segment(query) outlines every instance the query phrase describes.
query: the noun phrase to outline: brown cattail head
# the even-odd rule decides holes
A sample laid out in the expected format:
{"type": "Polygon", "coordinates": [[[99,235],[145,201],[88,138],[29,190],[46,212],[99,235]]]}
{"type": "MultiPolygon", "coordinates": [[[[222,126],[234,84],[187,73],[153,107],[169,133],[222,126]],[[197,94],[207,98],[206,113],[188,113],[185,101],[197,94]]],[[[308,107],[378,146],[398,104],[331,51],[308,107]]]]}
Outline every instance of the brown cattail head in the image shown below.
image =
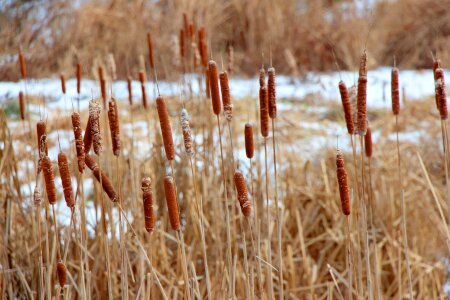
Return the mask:
{"type": "Polygon", "coordinates": [[[61,180],[62,184],[64,197],[66,202],[66,205],[70,208],[74,207],[75,202],[73,194],[72,185],[69,167],[69,161],[67,156],[64,152],[60,151],[58,155],[58,166],[61,180]]]}
{"type": "Polygon", "coordinates": [[[263,67],[262,67],[259,72],[259,82],[260,88],[264,86],[265,86],[265,71],[263,67]]]}
{"type": "Polygon", "coordinates": [[[95,161],[92,156],[88,155],[86,155],[85,162],[88,167],[92,172],[94,176],[97,180],[99,182],[101,182],[103,190],[107,194],[111,201],[115,202],[118,200],[118,196],[109,178],[102,169],[102,171],[101,172],[98,165],[95,161]]]}
{"type": "Polygon", "coordinates": [[[174,145],[171,127],[169,116],[166,104],[164,100],[161,96],[158,96],[156,100],[157,109],[160,122],[161,133],[162,135],[166,157],[169,161],[174,159],[175,153],[174,145]]]}
{"type": "Polygon", "coordinates": [[[164,188],[166,201],[168,209],[169,217],[172,229],[177,231],[180,230],[180,222],[179,209],[177,200],[176,196],[176,192],[173,178],[170,176],[165,176],[164,181],[164,188]]]}
{"type": "Polygon", "coordinates": [[[142,179],[141,187],[143,195],[143,203],[145,222],[145,227],[147,231],[147,232],[152,233],[154,229],[155,224],[155,220],[153,208],[153,202],[151,180],[149,177],[146,177],[142,179]]]}
{"type": "Polygon", "coordinates": [[[104,81],[104,77],[103,68],[104,67],[100,66],[98,68],[98,77],[100,84],[102,81],[103,79],[104,81]]]}
{"type": "Polygon", "coordinates": [[[392,70],[391,75],[391,90],[392,106],[392,110],[394,115],[399,115],[400,109],[400,102],[399,81],[399,72],[398,68],[394,67],[392,70]]]}
{"type": "Polygon", "coordinates": [[[354,134],[354,125],[352,111],[349,94],[348,90],[344,82],[341,80],[339,83],[339,89],[344,112],[345,119],[348,133],[351,135],[354,134]]]}
{"type": "Polygon", "coordinates": [[[239,201],[241,209],[242,212],[245,217],[249,217],[250,216],[252,211],[251,204],[248,198],[248,192],[246,183],[243,174],[238,170],[236,170],[234,174],[234,181],[237,192],[238,201],[239,201]]]}
{"type": "Polygon", "coordinates": [[[34,190],[33,201],[35,206],[38,207],[41,205],[42,201],[42,197],[38,187],[36,186],[34,190]]]}
{"type": "Polygon", "coordinates": [[[54,179],[54,174],[51,160],[50,159],[46,154],[42,159],[41,163],[44,177],[46,191],[48,200],[51,205],[55,204],[57,200],[57,196],[55,184],[54,179]]]}
{"type": "Polygon", "coordinates": [[[106,83],[105,79],[102,79],[100,82],[101,94],[103,102],[103,103],[104,108],[106,104],[107,94],[106,87],[106,83]]]}
{"type": "Polygon", "coordinates": [[[93,146],[93,147],[95,154],[100,155],[100,154],[102,150],[102,144],[100,128],[100,113],[101,109],[99,104],[97,101],[91,100],[89,103],[89,109],[90,129],[92,138],[93,146]]]}
{"type": "Polygon", "coordinates": [[[25,104],[24,95],[22,91],[20,91],[19,94],[19,102],[20,112],[20,116],[21,120],[25,120],[25,104]]]}
{"type": "Polygon", "coordinates": [[[76,71],[77,87],[77,93],[80,94],[81,90],[81,72],[82,72],[81,68],[81,64],[79,63],[77,63],[76,67],[76,71]]]}
{"type": "Polygon", "coordinates": [[[213,111],[215,115],[219,114],[221,110],[221,102],[220,98],[219,87],[218,68],[216,62],[212,60],[210,60],[208,64],[209,79],[209,83],[211,96],[213,111]]]}
{"type": "Polygon", "coordinates": [[[72,124],[75,140],[77,159],[78,165],[78,169],[80,173],[83,173],[85,166],[85,150],[82,131],[81,125],[80,116],[78,112],[73,112],[71,116],[72,124]]]}
{"type": "Polygon", "coordinates": [[[358,78],[357,99],[357,133],[362,136],[365,135],[367,128],[367,109],[366,105],[367,93],[367,78],[364,74],[358,78]]]}
{"type": "Polygon", "coordinates": [[[245,127],[244,133],[245,137],[245,145],[246,155],[249,159],[253,158],[254,154],[253,132],[253,128],[251,124],[246,122],[245,127]]]}
{"type": "Polygon", "coordinates": [[[46,124],[43,120],[39,120],[36,125],[37,133],[38,149],[39,153],[39,157],[41,160],[44,155],[48,155],[48,150],[46,140],[46,124]]]}
{"type": "Polygon", "coordinates": [[[61,73],[60,75],[61,85],[61,89],[63,94],[66,94],[66,92],[65,78],[64,74],[61,73]]]}
{"type": "Polygon", "coordinates": [[[129,104],[132,105],[133,103],[132,86],[132,80],[130,76],[127,77],[127,82],[128,94],[129,104]]]}
{"type": "Polygon", "coordinates": [[[179,35],[180,42],[179,40],[180,50],[180,54],[181,58],[184,58],[185,54],[185,32],[182,28],[180,31],[180,37],[179,35]]]}
{"type": "Polygon", "coordinates": [[[154,68],[153,51],[153,46],[151,34],[149,31],[147,34],[148,51],[149,59],[149,63],[152,69],[154,68]]]}
{"type": "Polygon", "coordinates": [[[111,139],[112,143],[113,153],[116,157],[120,155],[121,146],[120,135],[119,118],[117,104],[116,100],[112,97],[108,105],[108,118],[110,127],[111,139]]]}
{"type": "Polygon", "coordinates": [[[269,114],[270,118],[274,119],[277,115],[276,96],[276,92],[275,73],[275,69],[271,66],[268,70],[268,81],[267,88],[268,86],[268,91],[269,105],[268,103],[269,109],[269,114]]]}
{"type": "Polygon", "coordinates": [[[263,137],[267,137],[268,136],[269,128],[269,122],[268,93],[267,89],[265,86],[261,86],[263,87],[260,87],[259,95],[260,109],[260,121],[261,133],[263,137]]]}
{"type": "Polygon", "coordinates": [[[58,281],[60,285],[61,288],[64,288],[64,286],[67,280],[67,270],[65,264],[61,261],[60,260],[57,264],[57,273],[58,281]]]}
{"type": "MultiPolygon", "coordinates": [[[[436,69],[441,68],[441,63],[440,59],[435,59],[433,62],[433,70],[434,80],[436,84],[437,78],[436,69]]],[[[435,93],[436,108],[439,110],[439,97],[437,93],[435,93]]]]}
{"type": "Polygon", "coordinates": [[[92,140],[91,123],[91,118],[89,117],[86,125],[85,132],[83,140],[84,146],[84,150],[86,155],[88,154],[91,148],[92,144],[92,140]]]}
{"type": "Polygon", "coordinates": [[[338,183],[341,202],[343,214],[347,216],[350,214],[350,202],[348,182],[347,173],[345,169],[343,153],[339,150],[338,149],[336,155],[337,175],[338,183]]]}
{"type": "Polygon", "coordinates": [[[140,72],[139,75],[141,83],[142,102],[144,109],[148,108],[147,107],[146,88],[145,90],[145,88],[143,72],[140,72]],[[141,75],[142,73],[142,76],[141,75]],[[142,78],[142,81],[141,79],[142,78]]]}
{"type": "Polygon", "coordinates": [[[366,134],[364,137],[365,146],[365,150],[366,156],[370,158],[372,155],[373,148],[372,145],[372,136],[371,129],[372,128],[368,127],[366,133],[366,134]]]}
{"type": "Polygon", "coordinates": [[[23,52],[20,49],[19,52],[19,62],[21,75],[22,79],[26,79],[27,75],[25,59],[23,52]]]}
{"type": "Polygon", "coordinates": [[[448,112],[446,94],[445,82],[444,71],[442,68],[437,68],[435,72],[435,79],[436,77],[435,86],[436,98],[438,102],[440,115],[442,120],[444,120],[448,119],[448,112]]]}
{"type": "Polygon", "coordinates": [[[365,48],[361,56],[360,61],[359,72],[359,76],[367,76],[367,52],[365,48]]]}
{"type": "Polygon", "coordinates": [[[228,75],[226,71],[222,71],[219,75],[221,92],[222,98],[222,103],[225,117],[227,121],[231,121],[233,116],[233,106],[231,102],[230,92],[228,79],[228,75]]]}
{"type": "Polygon", "coordinates": [[[192,138],[192,136],[189,121],[189,116],[187,110],[183,108],[181,112],[181,124],[182,128],[183,138],[185,149],[186,154],[191,158],[194,154],[192,138]]]}

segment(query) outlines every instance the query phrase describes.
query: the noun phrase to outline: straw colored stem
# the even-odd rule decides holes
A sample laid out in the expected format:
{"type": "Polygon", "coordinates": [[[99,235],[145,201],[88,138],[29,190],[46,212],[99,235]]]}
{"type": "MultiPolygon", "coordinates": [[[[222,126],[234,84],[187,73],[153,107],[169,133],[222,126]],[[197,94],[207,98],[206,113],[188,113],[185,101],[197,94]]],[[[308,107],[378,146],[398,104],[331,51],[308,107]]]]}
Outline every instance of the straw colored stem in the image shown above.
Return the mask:
{"type": "Polygon", "coordinates": [[[269,197],[269,189],[268,166],[267,143],[267,139],[265,136],[263,142],[264,143],[265,173],[265,184],[266,204],[267,238],[267,255],[268,263],[267,270],[269,278],[268,277],[268,282],[267,286],[269,299],[273,299],[273,285],[272,266],[271,243],[270,226],[271,222],[270,220],[269,197]]]}

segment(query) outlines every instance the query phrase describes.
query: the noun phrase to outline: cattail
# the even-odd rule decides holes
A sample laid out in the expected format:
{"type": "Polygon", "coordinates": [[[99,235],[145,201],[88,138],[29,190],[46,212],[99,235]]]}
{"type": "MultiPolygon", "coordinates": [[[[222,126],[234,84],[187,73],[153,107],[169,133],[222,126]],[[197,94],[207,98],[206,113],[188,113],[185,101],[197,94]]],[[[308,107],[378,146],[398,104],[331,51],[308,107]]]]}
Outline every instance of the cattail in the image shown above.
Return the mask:
{"type": "Polygon", "coordinates": [[[142,179],[141,187],[143,195],[143,205],[144,209],[145,225],[147,232],[152,233],[154,229],[155,221],[154,213],[153,208],[153,199],[152,192],[151,179],[148,177],[146,177],[142,179]]]}
{"type": "Polygon", "coordinates": [[[359,76],[367,76],[367,53],[366,49],[365,49],[362,54],[360,60],[359,72],[359,76]]]}
{"type": "Polygon", "coordinates": [[[261,68],[259,72],[259,83],[260,87],[266,86],[265,85],[265,72],[264,68],[261,68]]]}
{"type": "Polygon", "coordinates": [[[203,57],[202,50],[202,44],[205,43],[206,34],[205,29],[206,28],[202,27],[198,30],[198,50],[201,56],[203,57]]]}
{"type": "Polygon", "coordinates": [[[442,68],[437,68],[435,72],[435,77],[437,78],[435,84],[436,98],[438,99],[439,109],[440,115],[442,120],[446,120],[448,117],[447,101],[446,96],[445,82],[444,71],[442,68]]]}
{"type": "Polygon", "coordinates": [[[139,79],[141,84],[142,98],[142,103],[145,110],[147,107],[146,89],[145,88],[145,75],[143,71],[140,71],[139,74],[139,79]]]}
{"type": "Polygon", "coordinates": [[[82,72],[81,68],[81,64],[79,63],[77,63],[76,67],[76,71],[77,87],[77,93],[80,94],[81,90],[81,72],[82,72]]]}
{"type": "Polygon", "coordinates": [[[104,67],[100,66],[98,68],[98,77],[100,84],[103,79],[104,81],[104,77],[103,68],[104,67]]]}
{"type": "Polygon", "coordinates": [[[22,91],[20,91],[19,94],[19,100],[20,112],[20,116],[21,120],[25,120],[25,106],[24,95],[22,91]]]}
{"type": "Polygon", "coordinates": [[[38,187],[36,186],[34,190],[33,201],[34,201],[34,205],[37,207],[39,207],[41,205],[42,201],[42,197],[38,187]]]}
{"type": "Polygon", "coordinates": [[[61,288],[63,288],[67,280],[67,270],[65,264],[61,261],[60,260],[57,264],[57,274],[59,283],[61,288]]]}
{"type": "Polygon", "coordinates": [[[268,93],[267,89],[264,85],[263,87],[260,87],[259,95],[260,107],[260,121],[261,133],[263,137],[267,137],[268,136],[269,128],[269,124],[268,93]]]}
{"type": "Polygon", "coordinates": [[[132,80],[130,76],[127,77],[127,82],[128,94],[129,104],[132,105],[133,103],[132,86],[132,80]]]}
{"type": "Polygon", "coordinates": [[[169,116],[166,104],[164,100],[161,96],[158,96],[156,100],[157,109],[160,122],[161,132],[163,140],[167,160],[173,160],[175,155],[175,151],[171,127],[169,116]]]}
{"type": "Polygon", "coordinates": [[[191,131],[189,121],[189,116],[187,110],[183,108],[181,112],[181,122],[183,137],[185,149],[186,154],[190,157],[194,155],[193,145],[191,131]]]}
{"type": "Polygon", "coordinates": [[[216,62],[212,60],[210,60],[208,64],[209,79],[209,83],[211,96],[213,111],[216,116],[220,113],[221,109],[219,89],[218,74],[218,70],[216,62]]]}
{"type": "Polygon", "coordinates": [[[152,69],[154,68],[153,51],[153,45],[152,41],[151,34],[149,31],[147,34],[148,51],[149,59],[149,63],[152,69]]]}
{"type": "Polygon", "coordinates": [[[222,103],[225,117],[227,121],[231,121],[233,116],[233,106],[231,102],[230,92],[228,79],[228,75],[226,71],[224,71],[219,73],[220,84],[222,99],[222,103]]]}
{"type": "Polygon", "coordinates": [[[178,203],[176,197],[176,192],[174,182],[172,177],[170,176],[165,176],[164,181],[164,188],[166,201],[168,209],[169,217],[172,229],[177,231],[180,230],[180,220],[178,203]]]}
{"type": "Polygon", "coordinates": [[[276,92],[275,73],[275,69],[271,66],[268,70],[268,85],[267,83],[268,91],[268,96],[269,100],[268,102],[269,114],[270,118],[274,119],[277,115],[276,98],[276,92]]]}
{"type": "Polygon", "coordinates": [[[100,106],[97,101],[91,100],[89,103],[89,109],[90,129],[92,137],[93,147],[95,154],[99,155],[102,150],[102,145],[100,127],[100,110],[101,110],[100,106]]]}
{"type": "Polygon", "coordinates": [[[372,136],[371,129],[372,128],[368,127],[366,133],[366,134],[364,137],[365,146],[365,150],[366,156],[370,158],[372,155],[372,136]]]}
{"type": "Polygon", "coordinates": [[[60,75],[61,87],[62,92],[65,96],[66,92],[65,79],[65,78],[64,74],[61,73],[60,75]]]}
{"type": "Polygon", "coordinates": [[[395,66],[392,70],[391,75],[391,90],[392,106],[392,110],[394,115],[399,115],[400,109],[400,104],[399,83],[399,72],[398,70],[395,66]]]}
{"type": "Polygon", "coordinates": [[[121,145],[120,137],[119,118],[117,104],[116,100],[113,98],[109,101],[108,118],[110,127],[111,139],[112,143],[113,153],[116,157],[120,155],[121,145]]]}
{"type": "Polygon", "coordinates": [[[46,123],[42,120],[41,120],[37,122],[36,126],[37,132],[38,148],[39,154],[39,158],[42,159],[43,155],[48,155],[48,150],[46,142],[46,123]]]}
{"type": "Polygon", "coordinates": [[[182,28],[180,31],[180,37],[179,35],[180,43],[179,41],[180,47],[180,55],[183,59],[185,55],[185,32],[182,28]]]}
{"type": "MultiPolygon", "coordinates": [[[[433,61],[433,67],[434,81],[436,82],[438,78],[437,79],[436,69],[441,68],[441,63],[440,59],[437,59],[433,61]]],[[[436,107],[439,111],[439,97],[437,93],[435,93],[435,97],[436,107]]]]}
{"type": "Polygon", "coordinates": [[[210,78],[208,68],[207,68],[205,72],[205,78],[206,92],[206,96],[208,99],[211,98],[210,82],[210,78]]]}
{"type": "Polygon", "coordinates": [[[100,169],[98,165],[95,161],[90,155],[86,155],[85,161],[87,166],[92,172],[94,176],[97,180],[99,182],[101,182],[104,192],[107,194],[111,201],[115,202],[118,200],[118,196],[109,178],[104,172],[105,171],[100,171],[100,169]]]}
{"type": "Polygon", "coordinates": [[[74,198],[73,194],[71,178],[69,168],[69,161],[67,156],[64,152],[60,151],[58,155],[58,166],[63,189],[64,199],[65,197],[66,205],[71,209],[74,205],[74,198]]]}
{"type": "Polygon", "coordinates": [[[86,155],[88,154],[91,148],[92,144],[92,140],[91,123],[91,118],[89,117],[87,122],[84,136],[83,140],[84,146],[84,151],[86,155]]]}
{"type": "Polygon", "coordinates": [[[80,116],[78,112],[73,112],[71,116],[72,124],[75,140],[76,150],[78,165],[78,169],[80,173],[83,173],[85,166],[85,147],[83,139],[80,117],[80,116]]]}
{"type": "Polygon", "coordinates": [[[338,183],[341,202],[343,214],[347,216],[350,214],[350,204],[349,189],[347,179],[347,173],[345,169],[343,153],[339,150],[338,149],[336,155],[337,175],[338,183]]]}
{"type": "Polygon", "coordinates": [[[184,31],[186,32],[186,36],[187,34],[189,29],[189,25],[188,18],[186,13],[183,13],[183,21],[184,31]]]}
{"type": "Polygon", "coordinates": [[[20,49],[19,51],[19,62],[21,75],[22,79],[25,79],[27,77],[26,66],[24,55],[22,51],[20,49]]]}
{"type": "Polygon", "coordinates": [[[245,145],[246,155],[249,159],[253,158],[254,154],[253,134],[253,128],[251,124],[250,123],[246,123],[245,126],[244,134],[245,138],[245,145]]]}
{"type": "Polygon", "coordinates": [[[105,79],[102,79],[100,83],[101,90],[101,94],[103,102],[103,106],[107,105],[106,104],[107,93],[106,88],[106,83],[105,79]]]}
{"type": "Polygon", "coordinates": [[[50,159],[46,154],[42,159],[41,164],[43,172],[47,197],[49,204],[55,204],[57,200],[57,196],[55,184],[54,179],[54,174],[51,160],[50,159]]]}
{"type": "Polygon", "coordinates": [[[365,135],[367,128],[366,110],[367,84],[367,78],[364,74],[358,78],[357,102],[357,133],[362,136],[365,135]]]}
{"type": "Polygon", "coordinates": [[[354,125],[352,111],[349,94],[348,90],[344,82],[341,80],[339,83],[339,89],[344,112],[345,119],[348,133],[351,135],[354,134],[354,125]]]}
{"type": "Polygon", "coordinates": [[[243,175],[240,171],[236,170],[234,174],[234,181],[237,192],[238,201],[239,201],[241,209],[242,212],[245,217],[249,217],[250,216],[252,211],[251,204],[248,198],[248,192],[246,183],[243,175]]]}
{"type": "Polygon", "coordinates": [[[195,25],[196,24],[193,23],[189,24],[189,28],[188,29],[190,38],[193,43],[195,40],[195,31],[196,33],[195,25]]]}

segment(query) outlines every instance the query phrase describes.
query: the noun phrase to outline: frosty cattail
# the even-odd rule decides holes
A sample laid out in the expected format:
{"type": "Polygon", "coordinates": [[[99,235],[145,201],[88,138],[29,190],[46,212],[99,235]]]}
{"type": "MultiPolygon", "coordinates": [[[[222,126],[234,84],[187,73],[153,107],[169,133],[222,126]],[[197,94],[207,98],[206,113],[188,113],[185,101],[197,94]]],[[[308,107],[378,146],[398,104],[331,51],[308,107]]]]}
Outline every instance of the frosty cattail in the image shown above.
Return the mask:
{"type": "Polygon", "coordinates": [[[354,124],[350,99],[348,90],[344,82],[341,80],[339,83],[339,89],[344,112],[345,119],[348,133],[351,135],[354,134],[354,124]]]}
{"type": "Polygon", "coordinates": [[[164,100],[161,96],[158,96],[156,100],[157,109],[160,122],[161,133],[162,135],[166,157],[169,161],[174,159],[175,153],[174,145],[171,127],[169,116],[166,104],[164,100]]]}
{"type": "Polygon", "coordinates": [[[155,220],[153,208],[153,201],[152,192],[151,179],[148,177],[146,177],[142,179],[141,187],[142,191],[144,213],[145,223],[145,228],[149,233],[153,232],[155,223],[155,220]]]}
{"type": "Polygon", "coordinates": [[[274,119],[277,115],[276,98],[276,92],[275,73],[275,69],[271,66],[268,70],[268,82],[267,86],[268,90],[268,96],[269,100],[268,102],[269,114],[270,118],[274,119]]]}
{"type": "Polygon", "coordinates": [[[100,155],[100,154],[102,150],[102,145],[100,129],[100,113],[101,109],[99,104],[96,101],[92,100],[89,103],[89,110],[90,128],[92,139],[93,148],[95,153],[95,154],[100,155]]]}
{"type": "Polygon", "coordinates": [[[127,80],[128,96],[129,104],[132,105],[133,103],[132,86],[132,80],[130,76],[129,77],[128,75],[127,80]]]}
{"type": "Polygon", "coordinates": [[[45,185],[47,197],[49,204],[55,204],[57,200],[57,196],[55,184],[54,179],[54,174],[51,160],[50,159],[46,154],[42,159],[41,164],[42,169],[44,178],[45,185]]]}
{"type": "Polygon", "coordinates": [[[69,161],[67,156],[64,152],[60,151],[58,155],[58,166],[61,180],[62,184],[64,197],[66,202],[66,205],[71,209],[74,205],[74,199],[71,179],[69,167],[69,161]]]}
{"type": "Polygon", "coordinates": [[[61,73],[60,76],[61,86],[61,90],[64,95],[66,94],[66,91],[65,78],[64,74],[61,73]]]}
{"type": "Polygon", "coordinates": [[[394,115],[399,115],[400,109],[400,103],[399,82],[399,72],[398,70],[395,66],[392,70],[391,75],[391,90],[392,106],[392,110],[394,115]]]}
{"type": "Polygon", "coordinates": [[[39,153],[39,158],[42,158],[43,155],[48,155],[48,150],[46,142],[45,144],[46,128],[46,124],[43,120],[39,120],[36,125],[37,133],[38,149],[39,153]]]}
{"type": "Polygon", "coordinates": [[[362,136],[365,135],[367,128],[367,121],[366,117],[367,111],[366,103],[367,91],[367,78],[364,74],[358,78],[357,97],[357,133],[362,136]]]}
{"type": "Polygon", "coordinates": [[[25,120],[25,106],[24,95],[22,91],[20,91],[19,94],[19,102],[20,112],[20,116],[21,120],[25,120]]]}
{"type": "Polygon", "coordinates": [[[42,201],[42,197],[38,187],[36,186],[34,190],[33,197],[33,201],[35,206],[38,207],[41,205],[42,201]]]}
{"type": "Polygon", "coordinates": [[[106,194],[107,194],[111,201],[115,202],[118,200],[118,196],[109,178],[105,173],[104,171],[100,171],[100,169],[98,165],[95,161],[92,156],[88,155],[86,155],[85,161],[87,166],[92,172],[94,176],[100,184],[100,181],[103,189],[106,194]]]}
{"type": "Polygon", "coordinates": [[[81,64],[79,63],[77,63],[76,68],[76,72],[77,88],[77,93],[80,94],[81,90],[81,64]]]}
{"type": "Polygon", "coordinates": [[[226,71],[224,71],[219,73],[220,84],[222,99],[222,103],[225,117],[227,121],[231,121],[233,116],[233,106],[231,102],[230,92],[228,79],[228,75],[226,71]]]}
{"type": "Polygon", "coordinates": [[[339,150],[338,149],[336,155],[337,175],[338,183],[341,202],[343,214],[347,216],[350,214],[350,202],[348,182],[347,173],[345,169],[343,153],[339,150]]]}
{"type": "Polygon", "coordinates": [[[20,49],[19,52],[19,63],[21,75],[22,79],[26,79],[27,75],[25,59],[23,52],[20,49]]]}
{"type": "Polygon", "coordinates": [[[88,154],[91,148],[92,144],[92,139],[91,124],[91,120],[89,116],[88,119],[85,130],[85,133],[83,138],[84,148],[85,154],[88,154]]]}
{"type": "Polygon", "coordinates": [[[366,156],[370,158],[372,155],[373,148],[372,145],[372,136],[371,129],[372,128],[368,127],[366,133],[366,134],[364,137],[365,150],[366,156]]]}
{"type": "Polygon", "coordinates": [[[147,34],[148,53],[149,59],[149,63],[152,69],[154,68],[153,51],[153,46],[151,34],[149,31],[147,34]]]}
{"type": "Polygon", "coordinates": [[[180,220],[178,203],[176,197],[176,192],[174,182],[172,177],[170,176],[165,176],[164,181],[164,187],[166,202],[167,204],[169,217],[172,229],[177,231],[180,230],[180,220]]]}
{"type": "Polygon", "coordinates": [[[81,125],[80,116],[78,112],[73,112],[71,116],[73,130],[74,134],[75,142],[78,167],[79,172],[81,173],[84,171],[85,165],[85,150],[83,138],[81,125]]]}
{"type": "Polygon", "coordinates": [[[246,122],[244,131],[245,141],[245,145],[246,155],[249,159],[253,158],[254,154],[253,132],[253,128],[251,124],[247,123],[246,122]]]}
{"type": "Polygon", "coordinates": [[[267,89],[264,85],[262,88],[261,86],[259,92],[260,112],[260,120],[261,134],[264,138],[268,136],[269,128],[269,121],[268,100],[268,93],[267,89]]]}
{"type": "Polygon", "coordinates": [[[208,64],[209,79],[209,83],[211,96],[213,111],[215,115],[219,114],[221,110],[221,102],[220,98],[219,87],[218,68],[216,62],[212,60],[210,60],[208,64]]]}
{"type": "Polygon", "coordinates": [[[240,171],[236,170],[234,174],[234,179],[235,187],[237,192],[237,196],[241,209],[242,212],[245,217],[249,217],[250,216],[252,211],[251,204],[248,198],[248,191],[244,176],[243,175],[240,171]]]}
{"type": "Polygon", "coordinates": [[[115,99],[111,98],[108,105],[108,117],[110,128],[111,139],[112,143],[113,153],[116,157],[120,155],[121,145],[120,137],[119,118],[118,114],[117,103],[115,99]]]}
{"type": "Polygon", "coordinates": [[[264,86],[265,86],[265,72],[264,68],[261,68],[259,72],[259,82],[260,88],[264,86]]]}
{"type": "Polygon", "coordinates": [[[186,154],[190,157],[194,155],[193,145],[191,131],[189,121],[189,116],[187,110],[183,108],[181,112],[181,124],[185,149],[186,154]]]}
{"type": "Polygon", "coordinates": [[[60,285],[61,288],[63,288],[67,280],[67,270],[65,264],[61,261],[60,260],[57,264],[57,273],[58,281],[60,285]]]}
{"type": "Polygon", "coordinates": [[[435,80],[435,85],[436,99],[438,99],[439,108],[439,112],[442,120],[444,120],[448,119],[448,112],[446,94],[445,83],[444,70],[441,68],[437,68],[435,72],[436,82],[435,80]]]}
{"type": "Polygon", "coordinates": [[[179,37],[180,53],[180,57],[183,58],[185,57],[185,32],[182,28],[180,31],[179,37]]]}
{"type": "Polygon", "coordinates": [[[141,84],[142,98],[142,103],[145,110],[147,107],[146,89],[145,88],[145,75],[143,71],[140,71],[139,74],[139,80],[141,84]]]}

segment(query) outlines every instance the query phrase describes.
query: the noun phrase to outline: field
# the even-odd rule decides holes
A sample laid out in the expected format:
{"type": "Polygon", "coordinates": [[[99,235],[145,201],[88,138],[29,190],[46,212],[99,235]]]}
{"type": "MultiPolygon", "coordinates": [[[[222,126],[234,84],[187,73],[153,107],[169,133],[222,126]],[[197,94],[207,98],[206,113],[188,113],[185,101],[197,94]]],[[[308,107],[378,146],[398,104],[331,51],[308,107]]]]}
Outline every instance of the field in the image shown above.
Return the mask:
{"type": "MultiPolygon", "coordinates": [[[[19,7],[27,13],[20,24],[20,41],[13,41],[8,27],[1,29],[0,44],[6,47],[0,70],[0,286],[1,299],[448,299],[450,295],[450,188],[445,77],[448,73],[448,35],[441,1],[362,1],[316,1],[284,1],[274,8],[268,1],[261,1],[258,11],[249,12],[259,4],[254,0],[245,3],[182,1],[179,6],[163,1],[154,3],[115,1],[109,3],[50,1],[41,4],[50,17],[36,20],[38,1],[19,7]],[[415,37],[435,32],[429,46],[403,38],[394,17],[409,3],[404,25],[415,37]],[[38,29],[32,39],[29,24],[40,21],[61,41],[51,46],[36,42],[46,34],[38,29]],[[69,9],[74,10],[74,20],[86,26],[62,37],[56,24],[66,24],[69,9]],[[313,24],[305,31],[289,8],[298,7],[313,24]],[[253,26],[263,28],[264,13],[272,12],[274,24],[263,37],[253,26]],[[332,13],[333,19],[352,9],[355,14],[331,27],[323,13],[332,13]],[[295,41],[297,35],[309,43],[314,53],[295,41]],[[120,26],[135,15],[127,33],[120,26]],[[414,18],[421,4],[423,19],[414,18]],[[360,24],[362,33],[347,30],[360,24]],[[382,38],[386,43],[384,49],[375,42],[382,38]],[[434,25],[424,26],[434,14],[434,25]],[[284,13],[287,29],[280,28],[284,13]],[[408,41],[417,51],[407,50],[408,41]],[[117,25],[117,37],[110,35],[117,25]]],[[[11,17],[15,14],[6,3],[2,14],[11,17]]]]}

